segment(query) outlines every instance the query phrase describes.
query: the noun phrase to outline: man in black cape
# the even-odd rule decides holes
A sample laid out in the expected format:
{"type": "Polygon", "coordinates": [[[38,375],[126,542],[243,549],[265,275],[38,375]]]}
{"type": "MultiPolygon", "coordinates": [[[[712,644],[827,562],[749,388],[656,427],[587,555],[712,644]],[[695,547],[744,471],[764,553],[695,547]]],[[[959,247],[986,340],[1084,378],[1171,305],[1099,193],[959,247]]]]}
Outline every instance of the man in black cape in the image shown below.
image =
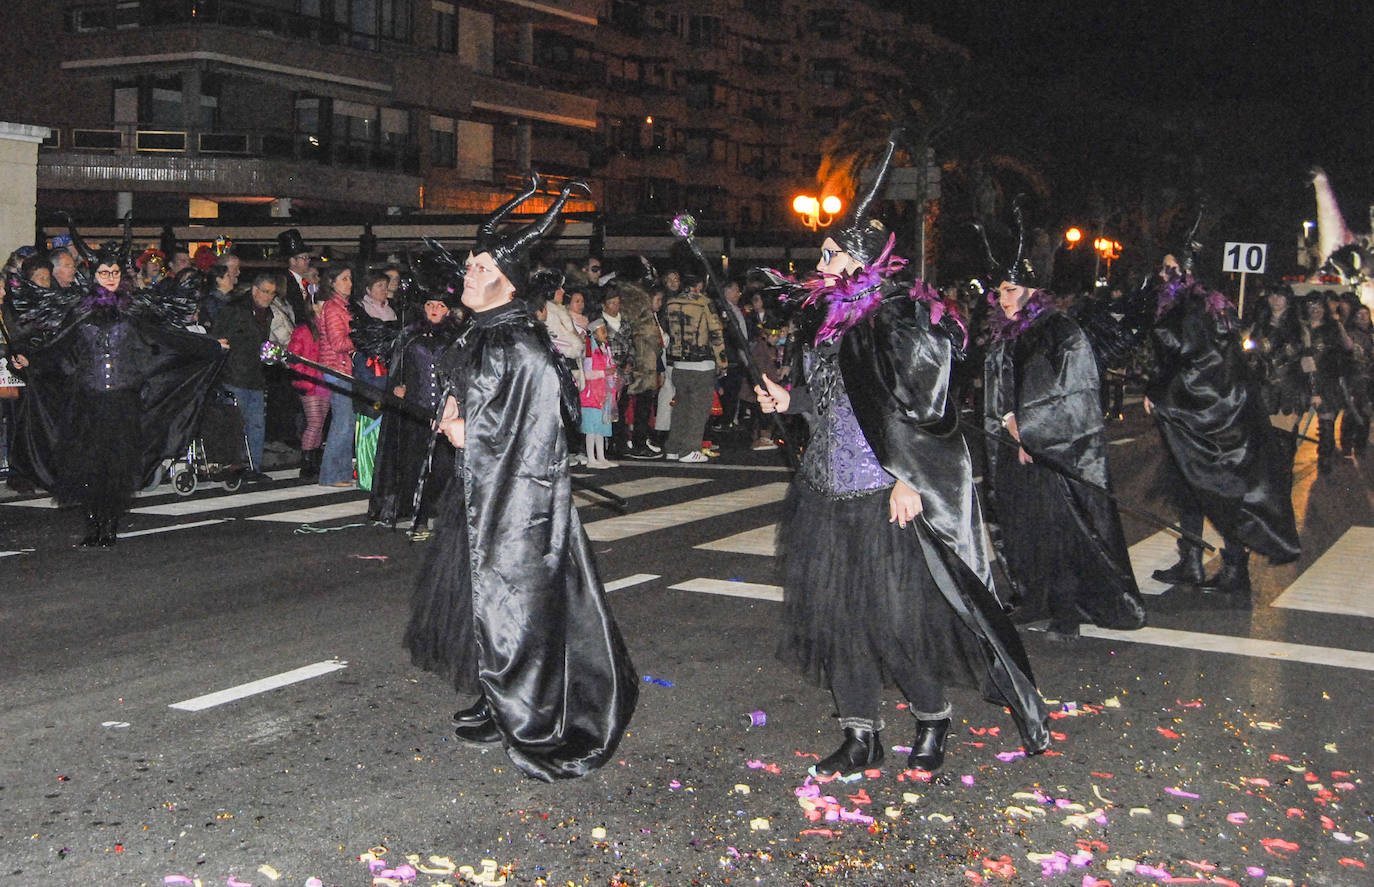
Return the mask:
{"type": "Polygon", "coordinates": [[[545,329],[515,295],[527,284],[529,248],[550,228],[574,186],[570,185],[535,224],[505,236],[496,232],[499,221],[538,190],[538,177],[481,226],[464,274],[462,302],[474,315],[440,365],[440,382],[450,391],[439,427],[457,449],[457,469],[444,501],[436,535],[415,593],[405,642],[416,665],[445,675],[460,693],[481,694],[475,705],[456,714],[458,738],[470,743],[503,743],[510,758],[527,775],[544,781],[582,776],[604,764],[614,752],[636,705],[638,683],[624,643],[607,604],[590,545],[576,513],[572,498],[565,424],[579,413],[576,390],[545,329]]]}
{"type": "Polygon", "coordinates": [[[1197,283],[1191,271],[1192,234],[1182,267],[1172,254],[1165,257],[1158,281],[1156,316],[1150,335],[1156,365],[1146,389],[1145,409],[1153,415],[1167,450],[1166,480],[1181,512],[1181,527],[1200,536],[1205,516],[1223,536],[1222,567],[1212,578],[1204,577],[1201,546],[1180,538],[1178,563],[1153,575],[1157,580],[1177,585],[1194,585],[1204,592],[1224,594],[1249,606],[1251,591],[1248,566],[1250,549],[1264,553],[1275,564],[1290,563],[1301,555],[1291,498],[1291,460],[1284,453],[1248,371],[1233,309],[1224,296],[1197,283]]]}
{"type": "Polygon", "coordinates": [[[990,321],[992,337],[985,365],[984,427],[991,437],[1012,443],[989,442],[986,497],[990,505],[990,536],[1012,584],[1019,622],[1048,617],[1051,639],[1075,638],[1084,620],[1105,628],[1132,630],[1144,626],[1146,616],[1131,566],[1119,514],[1108,495],[1066,478],[1066,473],[1108,489],[1107,442],[1101,408],[1097,361],[1087,337],[1074,321],[1056,309],[1052,294],[1036,286],[1037,276],[1025,256],[1024,223],[1016,259],[1003,268],[987,250],[997,288],[990,321]]]}

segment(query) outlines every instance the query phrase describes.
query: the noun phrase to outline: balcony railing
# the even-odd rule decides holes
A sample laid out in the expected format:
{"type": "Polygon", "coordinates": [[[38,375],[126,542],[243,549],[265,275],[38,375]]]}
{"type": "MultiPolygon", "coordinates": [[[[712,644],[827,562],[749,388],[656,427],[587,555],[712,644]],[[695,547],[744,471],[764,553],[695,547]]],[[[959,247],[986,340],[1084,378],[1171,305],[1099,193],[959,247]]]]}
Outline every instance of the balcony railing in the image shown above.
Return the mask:
{"type": "Polygon", "coordinates": [[[249,0],[101,0],[91,1],[71,5],[65,12],[66,31],[76,34],[193,25],[217,25],[251,30],[293,40],[303,40],[330,46],[344,46],[375,51],[387,43],[411,43],[411,24],[407,16],[393,23],[373,21],[367,30],[359,30],[344,23],[289,11],[249,0]]]}
{"type": "Polygon", "coordinates": [[[116,124],[100,128],[72,127],[61,141],[70,150],[111,154],[177,154],[307,161],[333,166],[397,172],[413,175],[419,174],[419,148],[408,140],[395,143],[331,138],[323,136],[277,131],[230,131],[183,129],[116,124]]]}

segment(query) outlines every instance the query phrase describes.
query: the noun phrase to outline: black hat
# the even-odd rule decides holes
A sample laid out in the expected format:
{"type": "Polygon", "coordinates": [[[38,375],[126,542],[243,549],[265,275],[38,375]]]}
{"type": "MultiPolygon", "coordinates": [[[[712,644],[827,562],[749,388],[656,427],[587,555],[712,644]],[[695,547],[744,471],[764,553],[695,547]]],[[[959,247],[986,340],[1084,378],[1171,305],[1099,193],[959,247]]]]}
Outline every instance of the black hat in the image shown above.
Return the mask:
{"type": "Polygon", "coordinates": [[[579,180],[569,182],[545,212],[531,224],[514,232],[504,234],[497,232],[498,225],[517,207],[529,199],[539,190],[540,178],[537,173],[531,173],[526,189],[509,200],[479,227],[473,251],[474,255],[486,252],[492,256],[497,266],[518,291],[523,290],[529,279],[529,253],[534,244],[548,233],[573,191],[579,189],[590,195],[590,190],[586,183],[579,180]]]}
{"type": "Polygon", "coordinates": [[[895,132],[889,136],[886,152],[879,164],[876,176],[867,193],[857,197],[850,213],[831,237],[845,252],[865,266],[869,264],[883,252],[890,238],[890,233],[880,220],[868,218],[872,205],[886,185],[900,132],[895,132]]]}
{"type": "Polygon", "coordinates": [[[1021,194],[1013,202],[1013,212],[1017,221],[1018,233],[1017,251],[1013,261],[1005,264],[998,261],[991,248],[984,226],[978,222],[971,223],[980,234],[989,268],[989,275],[994,285],[1006,282],[1033,288],[1040,285],[1039,275],[1029,259],[1027,245],[1027,233],[1021,194]]]}
{"type": "Polygon", "coordinates": [[[304,241],[299,229],[292,228],[282,232],[277,236],[279,257],[287,258],[304,253],[308,253],[312,251],[304,241]]]}
{"type": "Polygon", "coordinates": [[[186,249],[185,246],[178,243],[174,230],[169,224],[161,229],[159,249],[169,261],[171,256],[180,251],[185,253],[186,249]]]}

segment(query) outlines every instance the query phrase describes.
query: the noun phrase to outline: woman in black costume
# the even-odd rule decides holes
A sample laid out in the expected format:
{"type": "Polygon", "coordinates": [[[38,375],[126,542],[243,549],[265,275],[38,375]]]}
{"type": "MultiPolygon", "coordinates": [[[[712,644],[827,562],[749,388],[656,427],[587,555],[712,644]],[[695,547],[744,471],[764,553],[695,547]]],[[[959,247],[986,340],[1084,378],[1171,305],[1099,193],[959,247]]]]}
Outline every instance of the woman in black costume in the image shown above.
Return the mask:
{"type": "Polygon", "coordinates": [[[801,381],[790,392],[770,380],[756,391],[763,412],[804,413],[812,426],[811,440],[789,493],[779,527],[778,550],[784,589],[784,634],[778,655],[833,695],[845,738],[839,748],[814,766],[815,774],[851,774],[874,766],[883,759],[881,701],[884,683],[895,682],[910,702],[917,728],[907,766],[933,771],[943,764],[945,739],[952,724],[947,685],[971,686],[1012,712],[1028,754],[1044,752],[1049,745],[1045,704],[1036,688],[1022,644],[993,591],[967,446],[956,430],[958,407],[948,397],[952,356],[965,344],[963,328],[930,287],[898,274],[907,262],[892,254],[894,238],[868,211],[885,184],[896,145],[891,140],[871,192],[857,201],[851,217],[823,243],[817,279],[789,284],[803,343],[791,377],[801,381]]]}

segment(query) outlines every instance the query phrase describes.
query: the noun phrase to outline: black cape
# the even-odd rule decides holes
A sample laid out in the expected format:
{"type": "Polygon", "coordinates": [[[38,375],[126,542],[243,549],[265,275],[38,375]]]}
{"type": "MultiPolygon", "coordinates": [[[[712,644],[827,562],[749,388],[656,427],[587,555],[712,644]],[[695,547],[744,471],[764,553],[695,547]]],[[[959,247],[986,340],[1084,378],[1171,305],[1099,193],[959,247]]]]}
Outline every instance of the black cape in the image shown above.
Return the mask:
{"type": "Polygon", "coordinates": [[[946,330],[932,323],[927,305],[904,297],[885,299],[876,313],[846,330],[840,340],[839,363],[846,390],[863,434],[884,469],[922,495],[923,511],[915,523],[928,566],[943,596],[966,626],[983,640],[983,692],[991,701],[1010,707],[1028,748],[1045,748],[1049,742],[1046,705],[1036,687],[1025,649],[1001,601],[995,596],[984,539],[983,521],[974,488],[971,458],[965,441],[957,432],[958,404],[949,397],[954,347],[946,330]]]}
{"type": "MultiPolygon", "coordinates": [[[[214,338],[165,326],[124,310],[111,325],[121,326],[119,358],[124,379],[134,381],[128,404],[138,415],[127,419],[137,436],[136,451],[131,454],[129,493],[151,481],[161,461],[183,453],[195,430],[201,408],[228,355],[214,338]]],[[[28,388],[22,401],[12,459],[24,474],[49,491],[65,487],[62,466],[74,463],[66,449],[75,445],[92,445],[93,440],[78,444],[69,438],[73,406],[89,400],[83,382],[92,371],[89,353],[82,343],[82,327],[93,323],[92,314],[78,312],[41,347],[29,349],[28,388]]]]}
{"type": "Polygon", "coordinates": [[[1035,462],[1021,465],[1015,445],[988,443],[985,497],[990,505],[990,537],[1003,560],[1022,619],[1029,621],[1046,615],[1116,629],[1135,629],[1145,625],[1146,615],[1132,570],[1117,507],[1106,495],[1066,479],[1062,471],[1110,489],[1107,465],[1107,441],[1101,413],[1098,369],[1093,349],[1076,322],[1049,306],[1014,336],[993,341],[985,365],[985,430],[1009,442],[1001,418],[1014,412],[1022,446],[1035,462]]]}
{"type": "Polygon", "coordinates": [[[441,362],[440,379],[454,391],[466,421],[464,449],[458,451],[458,473],[445,496],[444,514],[416,591],[405,641],[416,665],[445,674],[461,692],[480,692],[488,699],[509,757],[526,774],[545,781],[584,775],[610,759],[633,713],[638,693],[636,674],[607,602],[590,545],[572,500],[565,422],[577,413],[576,391],[543,326],[517,301],[478,315],[441,362]]]}
{"type": "Polygon", "coordinates": [[[1158,367],[1147,387],[1157,425],[1169,455],[1170,485],[1180,484],[1225,539],[1266,555],[1274,563],[1288,563],[1300,557],[1300,546],[1291,499],[1291,460],[1284,455],[1250,376],[1230,310],[1209,310],[1209,297],[1200,286],[1175,284],[1181,290],[1157,318],[1150,336],[1158,367]]]}

